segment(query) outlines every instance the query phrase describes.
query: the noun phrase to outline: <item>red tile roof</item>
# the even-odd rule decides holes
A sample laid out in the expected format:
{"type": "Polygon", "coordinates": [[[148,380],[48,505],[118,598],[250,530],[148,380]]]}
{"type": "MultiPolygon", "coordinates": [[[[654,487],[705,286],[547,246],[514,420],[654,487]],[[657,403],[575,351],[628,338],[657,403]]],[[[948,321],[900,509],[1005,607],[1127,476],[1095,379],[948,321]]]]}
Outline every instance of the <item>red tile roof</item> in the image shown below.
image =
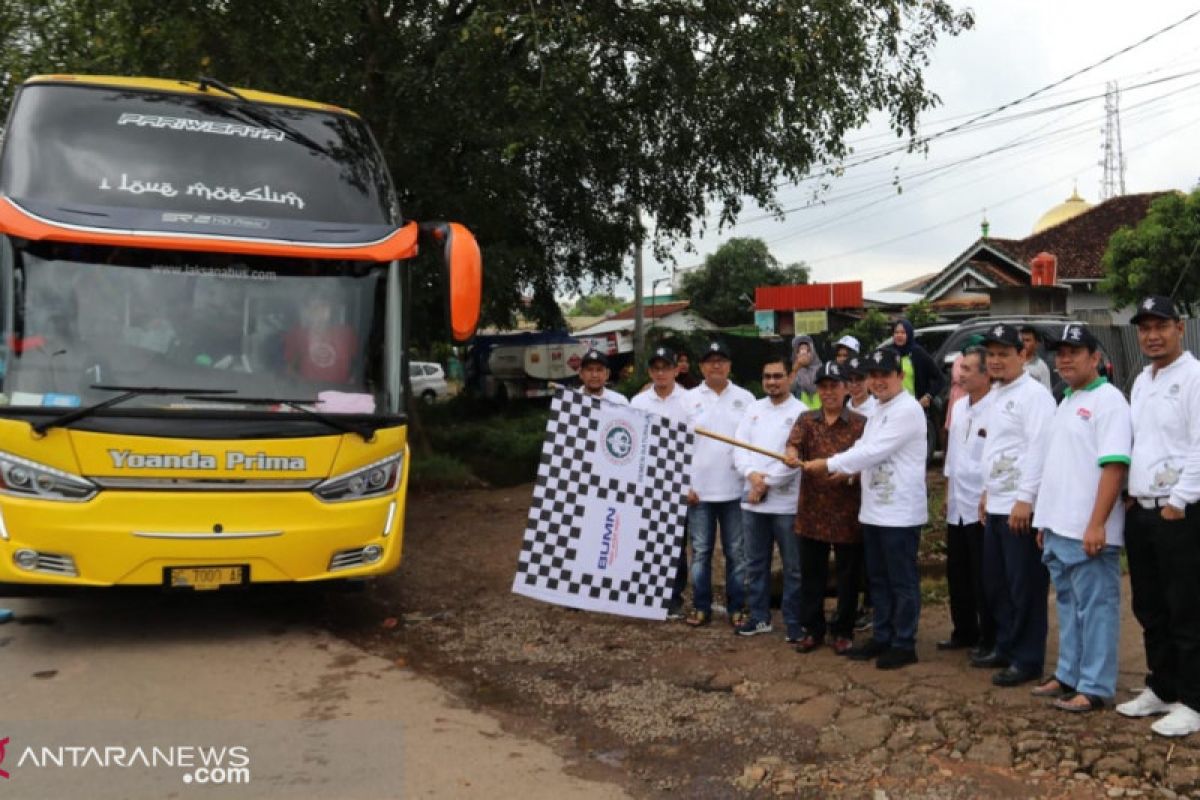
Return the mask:
{"type": "MultiPolygon", "coordinates": [[[[643,312],[644,319],[659,319],[684,310],[690,306],[690,301],[681,301],[665,303],[654,304],[644,303],[643,312]]],[[[613,315],[609,320],[633,320],[636,312],[633,305],[613,315]]]]}

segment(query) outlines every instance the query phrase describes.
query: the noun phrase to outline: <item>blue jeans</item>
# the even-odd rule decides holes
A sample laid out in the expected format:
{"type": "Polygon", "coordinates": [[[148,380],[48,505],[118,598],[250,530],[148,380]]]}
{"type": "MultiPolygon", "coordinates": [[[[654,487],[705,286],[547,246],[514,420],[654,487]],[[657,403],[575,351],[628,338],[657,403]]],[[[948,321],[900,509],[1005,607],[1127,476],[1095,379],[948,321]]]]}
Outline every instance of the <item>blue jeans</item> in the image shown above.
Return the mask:
{"type": "Polygon", "coordinates": [[[1088,557],[1083,550],[1082,541],[1058,535],[1045,529],[1042,561],[1048,569],[1056,591],[1059,634],[1059,653],[1055,676],[1059,682],[1073,687],[1079,692],[1108,699],[1115,697],[1118,669],[1118,649],[1120,606],[1120,546],[1106,546],[1098,556],[1088,557]]]}
{"type": "Polygon", "coordinates": [[[904,650],[915,650],[920,604],[919,575],[917,561],[920,527],[887,527],[863,524],[863,535],[868,579],[873,607],[873,639],[881,644],[904,650]]]}
{"type": "Polygon", "coordinates": [[[770,587],[771,566],[774,547],[778,546],[782,563],[783,588],[782,592],[781,613],[789,632],[800,633],[800,564],[798,535],[794,533],[795,514],[761,513],[743,510],[743,537],[746,560],[745,587],[751,622],[771,622],[770,587]]]}
{"type": "Polygon", "coordinates": [[[987,514],[984,533],[983,574],[987,604],[996,624],[996,650],[1016,668],[1040,676],[1043,672],[1048,628],[1047,596],[1049,577],[1033,532],[1016,535],[1010,531],[1007,514],[987,514]]]}
{"type": "Polygon", "coordinates": [[[745,604],[744,581],[744,558],[740,499],[720,502],[700,502],[688,509],[688,530],[693,552],[691,571],[693,590],[693,605],[698,611],[710,612],[712,607],[712,557],[715,545],[716,531],[719,523],[722,550],[725,557],[726,598],[728,612],[732,614],[741,611],[745,604]]]}

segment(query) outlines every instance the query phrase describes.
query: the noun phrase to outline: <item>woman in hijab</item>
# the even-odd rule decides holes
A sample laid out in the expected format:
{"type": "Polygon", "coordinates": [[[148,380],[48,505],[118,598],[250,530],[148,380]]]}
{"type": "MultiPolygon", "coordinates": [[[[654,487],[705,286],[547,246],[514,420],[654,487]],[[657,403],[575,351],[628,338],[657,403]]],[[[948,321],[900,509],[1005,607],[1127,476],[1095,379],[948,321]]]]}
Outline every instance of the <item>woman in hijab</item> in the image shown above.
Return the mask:
{"type": "Polygon", "coordinates": [[[815,380],[822,363],[816,352],[812,338],[807,335],[798,335],[792,341],[791,393],[808,408],[815,409],[820,408],[820,401],[817,394],[815,380]]]}
{"type": "Polygon", "coordinates": [[[901,355],[904,389],[914,396],[924,408],[928,408],[934,397],[938,395],[944,386],[945,378],[930,354],[915,341],[914,328],[908,320],[899,319],[894,326],[892,347],[901,355]]]}

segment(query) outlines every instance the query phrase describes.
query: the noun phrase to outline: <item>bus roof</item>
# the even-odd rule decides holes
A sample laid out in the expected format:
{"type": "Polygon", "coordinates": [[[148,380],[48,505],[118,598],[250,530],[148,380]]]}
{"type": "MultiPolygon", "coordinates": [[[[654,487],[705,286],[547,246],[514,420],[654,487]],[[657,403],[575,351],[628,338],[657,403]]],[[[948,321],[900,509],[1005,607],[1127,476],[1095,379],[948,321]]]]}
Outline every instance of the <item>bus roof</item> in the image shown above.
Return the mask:
{"type": "MultiPolygon", "coordinates": [[[[25,84],[67,82],[92,85],[172,93],[227,97],[222,91],[214,89],[210,90],[201,89],[198,82],[156,78],[95,75],[56,74],[31,76],[25,84]]],[[[247,99],[255,102],[318,110],[358,117],[355,112],[330,104],[238,87],[231,87],[247,99]]]]}

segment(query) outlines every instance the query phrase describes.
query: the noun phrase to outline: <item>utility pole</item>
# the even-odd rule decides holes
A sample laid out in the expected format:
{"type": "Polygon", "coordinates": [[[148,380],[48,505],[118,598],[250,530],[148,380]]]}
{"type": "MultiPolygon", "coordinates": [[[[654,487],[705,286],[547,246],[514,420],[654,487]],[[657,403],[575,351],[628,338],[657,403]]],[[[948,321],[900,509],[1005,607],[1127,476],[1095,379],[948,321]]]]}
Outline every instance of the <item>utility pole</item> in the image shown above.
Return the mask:
{"type": "Polygon", "coordinates": [[[645,331],[644,306],[642,294],[643,278],[643,254],[640,207],[635,210],[637,227],[639,232],[633,255],[634,263],[634,362],[637,368],[644,364],[644,349],[645,331]]]}
{"type": "Polygon", "coordinates": [[[1117,82],[1108,82],[1106,86],[1105,105],[1106,119],[1103,131],[1102,154],[1102,179],[1100,197],[1101,201],[1125,194],[1125,178],[1126,166],[1121,137],[1119,113],[1119,100],[1120,94],[1117,82]]]}

